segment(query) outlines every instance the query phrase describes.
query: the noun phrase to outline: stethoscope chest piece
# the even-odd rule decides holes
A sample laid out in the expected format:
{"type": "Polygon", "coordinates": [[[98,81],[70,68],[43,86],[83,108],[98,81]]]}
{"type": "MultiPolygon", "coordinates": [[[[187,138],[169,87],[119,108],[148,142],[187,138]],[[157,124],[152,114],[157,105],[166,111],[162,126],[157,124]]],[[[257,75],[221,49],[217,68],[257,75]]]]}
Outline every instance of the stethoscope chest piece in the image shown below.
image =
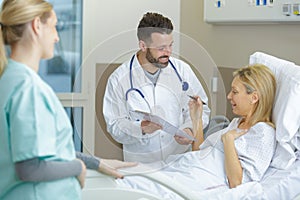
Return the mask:
{"type": "Polygon", "coordinates": [[[182,81],[182,89],[183,91],[187,91],[189,88],[189,84],[188,83],[184,81],[183,83],[182,81]]]}

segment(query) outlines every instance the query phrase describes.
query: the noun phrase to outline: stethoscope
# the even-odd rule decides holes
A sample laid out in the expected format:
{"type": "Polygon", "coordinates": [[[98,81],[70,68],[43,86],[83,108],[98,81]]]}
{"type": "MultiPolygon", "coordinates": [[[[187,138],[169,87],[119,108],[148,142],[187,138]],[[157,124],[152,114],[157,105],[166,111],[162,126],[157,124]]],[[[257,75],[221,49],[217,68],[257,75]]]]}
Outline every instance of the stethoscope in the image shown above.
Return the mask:
{"type": "MultiPolygon", "coordinates": [[[[128,93],[132,91],[136,91],[147,103],[148,105],[148,103],[145,98],[144,94],[138,89],[133,87],[132,69],[133,63],[133,62],[135,55],[133,55],[130,62],[130,71],[129,75],[130,81],[130,89],[127,90],[125,95],[126,97],[126,102],[128,99],[128,93]]],[[[182,88],[183,91],[187,91],[189,87],[189,84],[185,81],[183,81],[176,68],[173,63],[169,60],[169,62],[174,70],[180,82],[181,82],[182,88]]]]}

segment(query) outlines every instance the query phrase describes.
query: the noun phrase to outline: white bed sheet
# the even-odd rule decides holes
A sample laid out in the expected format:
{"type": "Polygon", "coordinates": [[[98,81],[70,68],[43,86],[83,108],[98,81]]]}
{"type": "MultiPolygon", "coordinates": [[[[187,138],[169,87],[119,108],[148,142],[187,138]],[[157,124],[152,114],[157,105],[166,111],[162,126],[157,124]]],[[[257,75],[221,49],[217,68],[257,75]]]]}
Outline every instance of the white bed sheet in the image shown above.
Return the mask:
{"type": "Polygon", "coordinates": [[[298,154],[298,159],[291,167],[286,170],[278,170],[274,168],[269,168],[265,177],[262,181],[261,184],[265,191],[265,196],[269,199],[278,199],[282,200],[286,199],[287,200],[294,199],[300,192],[300,168],[299,151],[298,154]]]}
{"type": "MultiPolygon", "coordinates": [[[[195,199],[226,199],[250,199],[277,200],[281,199],[285,200],[300,199],[300,169],[300,161],[298,160],[287,170],[277,170],[273,168],[270,168],[264,179],[261,183],[251,182],[241,185],[233,189],[217,188],[205,191],[197,195],[192,195],[188,192],[190,188],[185,188],[184,185],[182,189],[176,189],[181,191],[186,190],[186,199],[192,200],[195,199]]],[[[116,200],[122,198],[123,200],[144,199],[142,200],[148,199],[155,200],[163,198],[152,193],[130,189],[127,189],[122,186],[117,185],[113,178],[98,173],[89,171],[88,174],[86,186],[83,191],[83,200],[90,200],[105,199],[116,200]],[[157,198],[153,197],[157,196],[157,198]]],[[[171,183],[165,183],[168,185],[174,185],[171,183]]],[[[158,173],[156,177],[160,177],[158,173]]]]}
{"type": "Polygon", "coordinates": [[[205,192],[199,196],[199,200],[205,197],[205,199],[237,199],[270,200],[291,200],[300,198],[300,160],[298,160],[288,169],[284,170],[280,170],[273,168],[269,168],[262,181],[258,183],[259,182],[249,182],[238,187],[234,189],[229,189],[225,191],[221,191],[213,190],[205,192]]]}
{"type": "MultiPolygon", "coordinates": [[[[183,184],[181,188],[191,193],[185,195],[191,199],[231,199],[229,200],[235,199],[239,200],[242,199],[265,200],[289,200],[296,199],[300,198],[300,160],[297,160],[292,166],[285,170],[280,170],[273,168],[269,168],[262,181],[260,182],[249,182],[241,185],[233,189],[229,189],[223,186],[209,189],[198,193],[190,190],[189,186],[183,184]]],[[[141,176],[136,177],[130,177],[134,179],[135,189],[142,189],[143,191],[147,190],[148,192],[157,196],[163,199],[184,199],[169,189],[165,187],[153,182],[154,181],[141,176]]],[[[123,182],[117,181],[120,187],[128,187],[128,181],[123,182]]],[[[168,185],[173,185],[170,181],[168,185]]]]}

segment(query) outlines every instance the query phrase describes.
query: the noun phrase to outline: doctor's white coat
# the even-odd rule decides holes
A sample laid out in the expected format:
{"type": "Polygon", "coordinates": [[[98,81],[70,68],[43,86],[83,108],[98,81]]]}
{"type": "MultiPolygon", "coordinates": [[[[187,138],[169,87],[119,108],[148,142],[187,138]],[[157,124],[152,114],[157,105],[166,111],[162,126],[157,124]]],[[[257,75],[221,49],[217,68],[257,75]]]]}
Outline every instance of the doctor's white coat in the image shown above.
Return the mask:
{"type": "MultiPolygon", "coordinates": [[[[162,69],[155,86],[147,77],[143,69],[135,56],[133,61],[131,73],[133,78],[130,78],[130,61],[124,63],[113,72],[108,80],[104,97],[103,106],[103,113],[107,126],[107,130],[117,142],[123,144],[124,161],[154,162],[164,160],[170,155],[181,153],[189,150],[190,145],[181,145],[177,143],[172,135],[160,130],[150,134],[143,135],[141,129],[141,121],[137,121],[132,115],[130,111],[135,110],[139,110],[152,113],[159,116],[182,130],[185,128],[192,128],[192,125],[188,109],[188,103],[189,99],[187,95],[199,95],[204,102],[208,102],[207,96],[202,86],[189,65],[178,59],[171,57],[170,59],[178,72],[182,80],[187,82],[189,85],[188,91],[183,91],[181,82],[170,64],[165,68],[162,69]],[[137,90],[141,92],[144,97],[143,99],[141,95],[137,90]],[[132,80],[132,86],[130,83],[132,80]]],[[[203,105],[203,127],[206,127],[209,121],[210,110],[207,105],[203,105]]]]}

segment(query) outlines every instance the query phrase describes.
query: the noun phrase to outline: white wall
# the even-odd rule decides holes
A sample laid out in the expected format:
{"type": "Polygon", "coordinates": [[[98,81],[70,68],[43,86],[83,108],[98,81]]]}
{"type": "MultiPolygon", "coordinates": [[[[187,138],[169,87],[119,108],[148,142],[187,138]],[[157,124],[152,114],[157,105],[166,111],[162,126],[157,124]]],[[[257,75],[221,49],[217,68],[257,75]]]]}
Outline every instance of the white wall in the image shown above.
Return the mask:
{"type": "MultiPolygon", "coordinates": [[[[215,25],[204,23],[204,5],[203,1],[197,0],[183,0],[181,3],[181,26],[180,28],[181,32],[191,37],[204,47],[208,52],[218,67],[235,68],[239,68],[248,64],[250,55],[256,51],[260,51],[300,64],[299,48],[300,34],[300,24],[281,23],[279,24],[255,24],[233,25],[215,25]]],[[[226,99],[226,95],[218,92],[217,94],[216,110],[217,114],[223,114],[220,110],[224,109],[231,111],[231,107],[226,99]]],[[[226,79],[229,81],[224,83],[230,88],[230,83],[232,79],[232,74],[228,72],[226,79]]],[[[182,43],[181,48],[181,52],[189,51],[190,47],[182,43]]],[[[198,65],[202,65],[201,61],[198,65]]]]}
{"type": "MultiPolygon", "coordinates": [[[[178,31],[180,27],[180,0],[84,0],[83,21],[83,54],[85,58],[97,48],[96,50],[101,49],[98,56],[98,63],[111,63],[112,61],[119,62],[126,61],[129,57],[123,55],[128,53],[132,54],[138,47],[138,41],[136,35],[136,30],[138,23],[146,11],[158,12],[170,18],[173,23],[175,31],[178,31]],[[115,61],[116,58],[119,61],[115,61]]],[[[179,42],[175,37],[174,52],[179,52],[179,42]]]]}

